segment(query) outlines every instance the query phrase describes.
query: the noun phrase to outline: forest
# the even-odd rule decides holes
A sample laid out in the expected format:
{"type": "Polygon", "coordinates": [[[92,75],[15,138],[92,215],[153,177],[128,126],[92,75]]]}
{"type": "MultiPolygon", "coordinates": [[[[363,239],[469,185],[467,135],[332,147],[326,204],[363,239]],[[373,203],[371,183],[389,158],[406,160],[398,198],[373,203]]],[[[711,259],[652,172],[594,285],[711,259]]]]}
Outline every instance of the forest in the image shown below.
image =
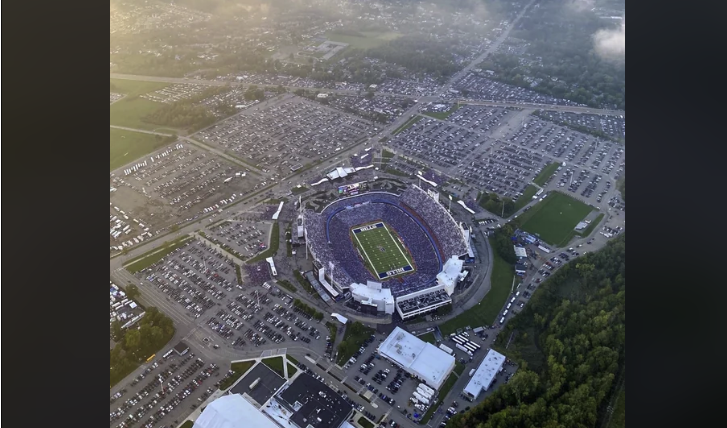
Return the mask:
{"type": "Polygon", "coordinates": [[[117,344],[110,350],[110,382],[112,386],[121,380],[139,366],[139,364],[158,351],[170,341],[175,332],[172,320],[155,307],[150,307],[145,309],[145,314],[138,323],[138,329],[134,327],[124,330],[120,321],[114,321],[111,325],[111,334],[113,339],[117,344]]]}
{"type": "Polygon", "coordinates": [[[582,256],[576,261],[566,264],[539,287],[521,313],[510,320],[495,342],[495,348],[517,362],[520,367],[508,383],[501,385],[481,403],[466,413],[457,415],[448,423],[448,428],[595,427],[604,415],[612,397],[618,394],[624,374],[625,356],[625,235],[620,235],[600,251],[582,256]]]}

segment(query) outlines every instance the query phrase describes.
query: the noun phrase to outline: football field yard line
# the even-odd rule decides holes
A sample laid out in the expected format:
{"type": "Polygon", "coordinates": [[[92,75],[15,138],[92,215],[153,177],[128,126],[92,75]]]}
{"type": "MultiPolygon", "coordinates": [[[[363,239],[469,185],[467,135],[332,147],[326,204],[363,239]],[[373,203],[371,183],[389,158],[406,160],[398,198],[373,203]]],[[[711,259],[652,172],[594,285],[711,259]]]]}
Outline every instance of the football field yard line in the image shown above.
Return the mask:
{"type": "Polygon", "coordinates": [[[366,250],[359,239],[357,235],[359,234],[355,233],[354,234],[354,235],[359,245],[369,263],[375,271],[376,269],[376,268],[369,257],[366,251],[366,250]]]}
{"type": "Polygon", "coordinates": [[[394,242],[396,246],[403,258],[403,262],[409,264],[407,265],[411,266],[411,264],[406,256],[403,251],[397,238],[394,237],[388,229],[384,223],[384,227],[391,238],[394,242]]]}

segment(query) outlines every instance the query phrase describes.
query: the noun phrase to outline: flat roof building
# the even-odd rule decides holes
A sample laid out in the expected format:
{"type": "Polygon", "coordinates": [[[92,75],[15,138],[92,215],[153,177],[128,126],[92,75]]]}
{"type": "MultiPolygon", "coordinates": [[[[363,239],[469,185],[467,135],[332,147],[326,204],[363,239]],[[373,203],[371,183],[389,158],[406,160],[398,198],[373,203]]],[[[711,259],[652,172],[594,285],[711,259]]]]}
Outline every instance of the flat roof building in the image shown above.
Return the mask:
{"type": "Polygon", "coordinates": [[[175,345],[173,349],[178,355],[182,356],[186,354],[189,350],[189,346],[185,343],[181,341],[176,345],[175,345]]]}
{"type": "Polygon", "coordinates": [[[221,397],[208,404],[194,423],[193,428],[248,428],[252,427],[259,428],[280,428],[278,425],[261,412],[253,405],[238,394],[228,394],[221,397]]]}
{"type": "Polygon", "coordinates": [[[397,326],[392,332],[381,344],[378,349],[379,354],[400,366],[411,374],[419,378],[432,388],[438,390],[455,367],[455,358],[433,345],[425,342],[397,326]]]}
{"type": "MultiPolygon", "coordinates": [[[[317,380],[306,373],[302,373],[287,388],[277,395],[277,402],[293,413],[289,421],[299,428],[339,428],[349,417],[353,410],[352,406],[346,402],[343,398],[324,383],[317,380]]],[[[253,424],[248,426],[258,428],[253,424]]]]}
{"type": "Polygon", "coordinates": [[[487,355],[481,363],[465,388],[464,391],[472,400],[476,399],[482,391],[488,390],[492,383],[495,377],[502,367],[506,359],[505,356],[494,350],[489,350],[487,355]]]}

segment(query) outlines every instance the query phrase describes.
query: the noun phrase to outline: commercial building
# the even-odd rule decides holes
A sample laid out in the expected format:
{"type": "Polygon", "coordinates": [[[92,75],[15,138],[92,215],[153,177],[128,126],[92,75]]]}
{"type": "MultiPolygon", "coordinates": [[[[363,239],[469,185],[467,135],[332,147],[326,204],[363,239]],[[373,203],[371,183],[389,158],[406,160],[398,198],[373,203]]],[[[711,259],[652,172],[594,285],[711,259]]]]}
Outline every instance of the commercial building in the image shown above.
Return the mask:
{"type": "Polygon", "coordinates": [[[493,350],[489,350],[486,356],[463,391],[473,401],[478,397],[481,392],[489,389],[498,372],[501,371],[503,365],[506,359],[505,356],[493,350]]]}
{"type": "Polygon", "coordinates": [[[239,394],[229,394],[216,399],[207,406],[194,423],[193,428],[248,428],[252,427],[259,428],[280,428],[278,425],[261,412],[252,404],[246,400],[239,394]]]}
{"type": "Polygon", "coordinates": [[[189,346],[185,343],[181,341],[176,345],[173,347],[174,351],[180,356],[182,356],[186,354],[189,350],[189,346]]]}
{"type": "Polygon", "coordinates": [[[425,342],[397,326],[392,332],[381,344],[378,349],[378,353],[426,383],[430,387],[436,390],[440,388],[455,366],[455,358],[433,345],[425,342]]]}
{"type": "MultiPolygon", "coordinates": [[[[298,428],[338,428],[349,418],[353,411],[352,406],[346,402],[343,398],[324,383],[317,380],[305,372],[297,377],[293,383],[277,395],[276,401],[291,413],[289,421],[298,428]]],[[[257,427],[253,424],[249,427],[257,427]]]]}

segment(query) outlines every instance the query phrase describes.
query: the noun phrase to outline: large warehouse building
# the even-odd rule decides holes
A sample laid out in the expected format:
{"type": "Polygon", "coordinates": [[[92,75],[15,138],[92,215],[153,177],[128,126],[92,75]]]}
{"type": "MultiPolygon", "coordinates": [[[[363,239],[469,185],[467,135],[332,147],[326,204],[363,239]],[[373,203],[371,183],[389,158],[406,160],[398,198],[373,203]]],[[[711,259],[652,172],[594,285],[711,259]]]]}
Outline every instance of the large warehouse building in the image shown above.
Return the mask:
{"type": "Polygon", "coordinates": [[[488,390],[497,374],[501,369],[505,361],[505,356],[493,350],[490,350],[478,368],[465,388],[464,393],[473,401],[477,398],[482,391],[488,390]]]}
{"type": "Polygon", "coordinates": [[[440,388],[455,366],[455,358],[433,345],[425,342],[397,326],[392,332],[381,344],[378,349],[378,353],[401,367],[412,375],[416,376],[437,391],[440,388]]]}
{"type": "Polygon", "coordinates": [[[213,401],[207,406],[194,423],[193,428],[247,428],[251,427],[260,428],[279,428],[279,426],[239,394],[229,394],[221,397],[213,401]]]}

